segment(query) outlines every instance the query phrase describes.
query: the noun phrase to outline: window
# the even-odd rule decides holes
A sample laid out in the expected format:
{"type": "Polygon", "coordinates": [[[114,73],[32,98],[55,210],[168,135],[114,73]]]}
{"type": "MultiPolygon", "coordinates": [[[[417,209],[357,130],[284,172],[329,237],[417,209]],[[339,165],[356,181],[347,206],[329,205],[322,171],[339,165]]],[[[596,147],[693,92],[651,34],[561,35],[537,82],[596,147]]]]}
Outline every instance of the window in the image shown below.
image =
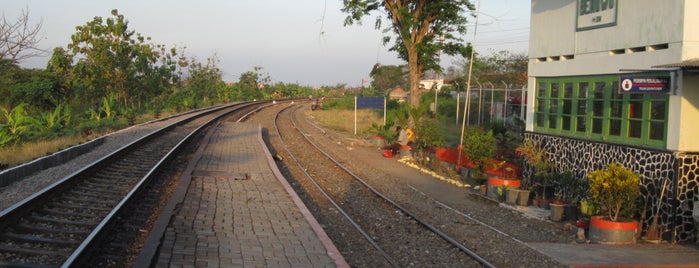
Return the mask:
{"type": "Polygon", "coordinates": [[[595,76],[597,77],[538,78],[535,107],[535,130],[546,133],[565,135],[622,143],[662,148],[665,146],[667,132],[668,102],[669,98],[667,94],[626,94],[619,93],[618,76],[595,76]]]}

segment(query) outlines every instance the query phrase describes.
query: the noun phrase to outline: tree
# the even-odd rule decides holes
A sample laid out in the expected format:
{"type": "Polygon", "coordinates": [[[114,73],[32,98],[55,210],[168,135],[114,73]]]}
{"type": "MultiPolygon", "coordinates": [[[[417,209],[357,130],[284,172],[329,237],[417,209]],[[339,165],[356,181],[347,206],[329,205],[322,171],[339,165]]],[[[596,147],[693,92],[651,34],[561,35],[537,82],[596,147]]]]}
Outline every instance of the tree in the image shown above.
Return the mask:
{"type": "Polygon", "coordinates": [[[163,45],[155,45],[147,43],[151,38],[142,36],[134,31],[129,29],[127,20],[116,10],[112,10],[113,17],[105,19],[97,17],[84,25],[76,27],[77,32],[71,36],[71,41],[66,50],[61,48],[54,49],[54,53],[49,63],[48,69],[62,74],[70,85],[87,91],[79,95],[91,100],[99,100],[104,96],[114,95],[123,105],[131,105],[145,101],[152,97],[159,95],[169,81],[178,81],[173,77],[177,64],[181,63],[176,57],[174,48],[168,52],[163,45]]]}
{"type": "Polygon", "coordinates": [[[406,87],[406,79],[404,66],[388,65],[381,65],[376,63],[369,74],[372,78],[372,86],[376,91],[384,93],[398,86],[406,87]]]}
{"type": "Polygon", "coordinates": [[[32,26],[29,23],[29,10],[23,10],[16,22],[10,22],[3,16],[0,22],[0,59],[7,59],[16,64],[25,59],[41,55],[43,51],[35,47],[43,37],[39,34],[43,23],[40,22],[32,26]]]}
{"type": "Polygon", "coordinates": [[[526,85],[527,81],[527,72],[528,58],[526,54],[522,53],[517,53],[513,54],[508,51],[500,51],[487,57],[477,57],[475,61],[479,63],[474,69],[476,81],[485,82],[490,82],[494,84],[498,84],[505,83],[512,86],[518,87],[526,85]]]}
{"type": "Polygon", "coordinates": [[[190,87],[196,94],[201,101],[204,101],[204,104],[210,104],[219,101],[227,101],[226,87],[222,79],[222,73],[217,65],[219,61],[215,55],[207,59],[206,65],[200,63],[193,59],[191,61],[189,65],[189,76],[186,82],[187,87],[190,87]]]}
{"type": "MultiPolygon", "coordinates": [[[[460,37],[466,33],[466,20],[465,12],[475,10],[469,0],[344,0],[342,11],[348,14],[345,20],[345,25],[356,23],[360,24],[363,17],[375,11],[380,13],[382,9],[391,25],[386,32],[392,31],[397,36],[393,45],[390,50],[397,52],[400,57],[408,62],[410,87],[410,103],[412,107],[418,107],[421,95],[429,89],[419,89],[419,82],[424,71],[431,70],[441,71],[438,60],[440,51],[450,55],[460,54],[465,57],[470,54],[470,46],[465,46],[460,37]]],[[[376,29],[381,27],[381,16],[376,19],[376,29]]],[[[383,40],[385,44],[391,41],[391,36],[385,36],[383,40]]]]}
{"type": "Polygon", "coordinates": [[[268,98],[269,94],[265,91],[269,84],[272,79],[266,73],[262,73],[263,67],[255,66],[252,71],[248,71],[240,75],[239,81],[236,85],[240,91],[240,97],[244,99],[261,99],[268,98]]]}

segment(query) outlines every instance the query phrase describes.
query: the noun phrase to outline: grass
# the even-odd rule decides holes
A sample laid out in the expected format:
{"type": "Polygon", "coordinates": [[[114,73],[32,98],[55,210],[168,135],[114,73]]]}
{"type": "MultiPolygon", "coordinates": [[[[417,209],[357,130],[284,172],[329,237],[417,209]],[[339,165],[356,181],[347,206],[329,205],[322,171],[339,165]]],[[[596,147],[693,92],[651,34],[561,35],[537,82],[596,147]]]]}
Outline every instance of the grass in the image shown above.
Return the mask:
{"type": "MultiPolygon", "coordinates": [[[[0,148],[0,169],[13,167],[56,152],[61,150],[101,136],[111,131],[117,131],[116,130],[104,130],[107,132],[101,133],[93,133],[88,137],[82,137],[78,134],[69,136],[60,137],[52,140],[46,141],[27,142],[20,145],[4,148],[0,148]]],[[[136,124],[152,120],[156,117],[149,113],[142,115],[138,115],[136,124]]],[[[158,116],[161,118],[175,113],[172,111],[164,111],[158,116]]]]}
{"type": "Polygon", "coordinates": [[[0,163],[9,167],[15,166],[43,156],[51,154],[79,143],[84,142],[84,139],[78,135],[63,137],[48,141],[41,141],[28,143],[18,146],[0,149],[0,163]]]}
{"type": "MultiPolygon", "coordinates": [[[[305,112],[307,115],[315,119],[321,126],[333,129],[333,130],[352,134],[354,133],[354,123],[355,115],[354,110],[334,109],[329,110],[319,110],[311,111],[309,110],[305,112]]],[[[383,115],[379,116],[376,111],[364,109],[357,110],[357,135],[363,136],[372,134],[367,130],[371,127],[372,123],[379,125],[383,125],[383,115]]]]}

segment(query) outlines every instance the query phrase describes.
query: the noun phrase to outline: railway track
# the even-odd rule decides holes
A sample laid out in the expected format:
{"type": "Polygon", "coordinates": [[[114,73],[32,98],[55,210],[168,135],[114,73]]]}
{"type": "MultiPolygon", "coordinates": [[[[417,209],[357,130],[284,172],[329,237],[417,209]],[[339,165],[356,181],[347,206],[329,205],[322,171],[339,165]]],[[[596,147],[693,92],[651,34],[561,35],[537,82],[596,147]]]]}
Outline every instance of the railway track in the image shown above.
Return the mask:
{"type": "MultiPolygon", "coordinates": [[[[131,216],[132,211],[125,210],[145,191],[155,174],[183,148],[194,136],[216,120],[233,113],[240,118],[259,109],[265,103],[257,102],[230,105],[213,108],[201,114],[165,127],[129,144],[57,182],[0,213],[0,267],[57,267],[82,266],[94,248],[99,248],[99,243],[106,237],[120,235],[113,233],[113,227],[118,219],[131,216]]],[[[145,230],[133,230],[139,232],[145,230]]]]}
{"type": "Polygon", "coordinates": [[[355,228],[383,259],[383,263],[378,262],[371,265],[396,267],[411,266],[454,266],[469,267],[478,266],[493,267],[495,266],[451,237],[380,192],[362,178],[355,174],[308,138],[302,127],[296,123],[293,110],[302,106],[296,105],[279,111],[275,118],[276,135],[279,136],[284,149],[299,166],[307,178],[351,225],[355,228]],[[294,135],[302,137],[306,145],[296,143],[292,144],[285,142],[282,132],[288,137],[294,135]],[[372,211],[366,211],[364,202],[372,202],[380,204],[372,206],[372,211]],[[296,155],[302,155],[307,160],[297,160],[296,155]],[[280,120],[282,116],[288,116],[288,119],[280,120]]]}

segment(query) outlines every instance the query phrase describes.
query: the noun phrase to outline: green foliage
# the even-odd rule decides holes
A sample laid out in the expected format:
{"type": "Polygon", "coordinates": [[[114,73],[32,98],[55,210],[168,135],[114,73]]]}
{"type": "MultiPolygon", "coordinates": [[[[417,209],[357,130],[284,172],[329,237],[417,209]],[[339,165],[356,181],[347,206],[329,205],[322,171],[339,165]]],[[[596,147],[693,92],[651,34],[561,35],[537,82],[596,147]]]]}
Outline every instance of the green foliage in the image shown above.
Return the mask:
{"type": "Polygon", "coordinates": [[[24,134],[30,130],[32,118],[27,115],[25,108],[26,104],[21,104],[17,106],[8,111],[8,110],[4,108],[0,108],[0,112],[1,111],[4,118],[5,123],[0,125],[3,128],[0,128],[0,146],[5,146],[11,143],[15,144],[21,140],[24,134]]]}
{"type": "Polygon", "coordinates": [[[573,202],[577,202],[583,199],[588,196],[589,188],[589,180],[582,178],[577,178],[572,171],[566,171],[561,173],[554,173],[555,177],[553,178],[554,186],[554,194],[558,200],[568,201],[573,202]]]}
{"type": "Polygon", "coordinates": [[[405,66],[387,65],[382,66],[381,64],[377,63],[373,67],[370,73],[371,79],[372,77],[371,87],[376,89],[377,92],[381,92],[385,94],[389,91],[399,86],[403,88],[408,88],[408,86],[405,66]]]}
{"type": "Polygon", "coordinates": [[[482,170],[486,169],[485,163],[487,160],[493,157],[495,150],[495,140],[492,131],[486,131],[479,127],[469,127],[464,132],[463,140],[464,146],[463,151],[469,158],[472,161],[476,164],[477,169],[482,170]]]}
{"type": "Polygon", "coordinates": [[[389,144],[393,142],[396,139],[395,130],[393,126],[393,122],[387,122],[387,124],[383,125],[379,125],[375,123],[372,123],[371,127],[367,130],[375,135],[378,135],[386,138],[386,142],[389,144]]]}
{"type": "Polygon", "coordinates": [[[338,109],[353,110],[355,105],[354,100],[355,102],[354,97],[346,97],[342,98],[335,98],[323,103],[323,109],[338,109]]]}
{"type": "Polygon", "coordinates": [[[500,51],[483,57],[477,57],[474,63],[473,74],[477,81],[484,83],[500,84],[505,83],[511,87],[517,88],[527,84],[527,74],[528,56],[523,53],[519,53],[513,54],[507,51],[500,51]]]}
{"type": "Polygon", "coordinates": [[[415,129],[416,137],[415,141],[415,145],[418,150],[423,150],[429,148],[441,147],[445,144],[444,133],[440,127],[440,123],[437,119],[431,118],[422,118],[417,124],[415,129]]]}
{"type": "Polygon", "coordinates": [[[319,95],[318,91],[308,87],[290,84],[267,85],[271,79],[262,72],[262,67],[255,67],[253,71],[241,75],[241,83],[228,86],[221,80],[222,72],[217,66],[219,62],[216,56],[209,57],[205,63],[199,63],[195,58],[187,59],[183,48],[166,48],[162,45],[151,43],[149,37],[142,36],[132,29],[124,16],[113,10],[108,18],[97,17],[77,27],[66,47],[55,47],[45,70],[24,69],[7,59],[0,59],[0,117],[0,146],[20,145],[24,142],[74,134],[76,126],[86,138],[92,133],[114,130],[125,125],[126,121],[132,124],[141,113],[152,113],[157,117],[164,111],[181,111],[225,102],[269,98],[283,98],[313,95],[319,95]]]}
{"type": "MultiPolygon", "coordinates": [[[[344,0],[342,11],[346,13],[345,25],[350,25],[354,23],[361,23],[362,18],[374,12],[386,16],[386,20],[392,23],[384,32],[393,34],[395,38],[390,50],[397,52],[400,58],[408,62],[411,98],[410,103],[413,107],[419,106],[420,96],[425,91],[418,88],[419,81],[424,71],[431,70],[440,70],[438,53],[450,55],[461,55],[465,57],[470,55],[470,47],[461,38],[466,35],[468,12],[474,10],[474,6],[467,0],[433,0],[429,1],[419,0],[397,1],[362,0],[344,0]]],[[[375,24],[377,29],[382,27],[382,18],[378,16],[375,24]]],[[[391,42],[392,36],[384,36],[383,40],[385,44],[391,42]]]]}
{"type": "Polygon", "coordinates": [[[84,138],[88,138],[92,135],[98,134],[111,131],[125,127],[126,125],[118,120],[117,118],[103,118],[99,121],[95,120],[89,120],[83,121],[78,124],[78,128],[81,134],[84,138]]]}
{"type": "Polygon", "coordinates": [[[97,17],[83,25],[76,27],[76,33],[71,36],[71,43],[67,44],[67,49],[55,49],[47,70],[55,71],[66,78],[66,85],[78,85],[76,95],[84,97],[84,101],[100,100],[102,96],[114,94],[123,105],[146,100],[161,93],[164,87],[168,87],[168,81],[177,81],[174,72],[182,61],[175,59],[177,50],[171,49],[169,53],[164,46],[147,43],[151,38],[142,36],[129,28],[129,22],[116,10],[112,10],[112,17],[105,19],[97,17]]]}
{"type": "Polygon", "coordinates": [[[271,95],[269,90],[266,86],[271,80],[268,74],[262,72],[263,68],[259,66],[255,66],[252,71],[248,71],[240,75],[239,81],[236,85],[241,92],[240,96],[246,100],[261,99],[265,99],[270,98],[271,95]]]}
{"type": "Polygon", "coordinates": [[[549,173],[554,169],[556,165],[553,162],[549,161],[549,158],[546,152],[539,143],[533,140],[527,140],[522,143],[516,148],[516,152],[519,156],[524,158],[530,166],[531,165],[534,169],[534,176],[538,176],[549,173]]]}
{"type": "Polygon", "coordinates": [[[492,130],[496,140],[496,144],[497,148],[495,154],[496,158],[505,160],[511,163],[518,163],[519,158],[516,152],[517,148],[522,144],[523,140],[523,135],[522,135],[524,123],[519,119],[506,122],[503,120],[495,120],[486,124],[486,129],[492,130]]]}
{"type": "Polygon", "coordinates": [[[51,112],[43,112],[37,119],[32,121],[36,129],[42,134],[43,138],[54,138],[64,134],[68,132],[69,130],[72,117],[72,110],[70,106],[63,105],[59,105],[51,112]]]}
{"type": "Polygon", "coordinates": [[[606,169],[600,170],[596,170],[588,174],[590,189],[590,196],[592,201],[599,205],[606,217],[613,221],[627,220],[632,218],[635,212],[635,203],[640,193],[639,183],[640,183],[639,175],[619,164],[615,163],[611,163],[606,169]]]}
{"type": "Polygon", "coordinates": [[[112,118],[116,116],[116,99],[114,94],[109,94],[111,95],[102,98],[102,105],[100,109],[104,114],[106,118],[112,118]]]}

